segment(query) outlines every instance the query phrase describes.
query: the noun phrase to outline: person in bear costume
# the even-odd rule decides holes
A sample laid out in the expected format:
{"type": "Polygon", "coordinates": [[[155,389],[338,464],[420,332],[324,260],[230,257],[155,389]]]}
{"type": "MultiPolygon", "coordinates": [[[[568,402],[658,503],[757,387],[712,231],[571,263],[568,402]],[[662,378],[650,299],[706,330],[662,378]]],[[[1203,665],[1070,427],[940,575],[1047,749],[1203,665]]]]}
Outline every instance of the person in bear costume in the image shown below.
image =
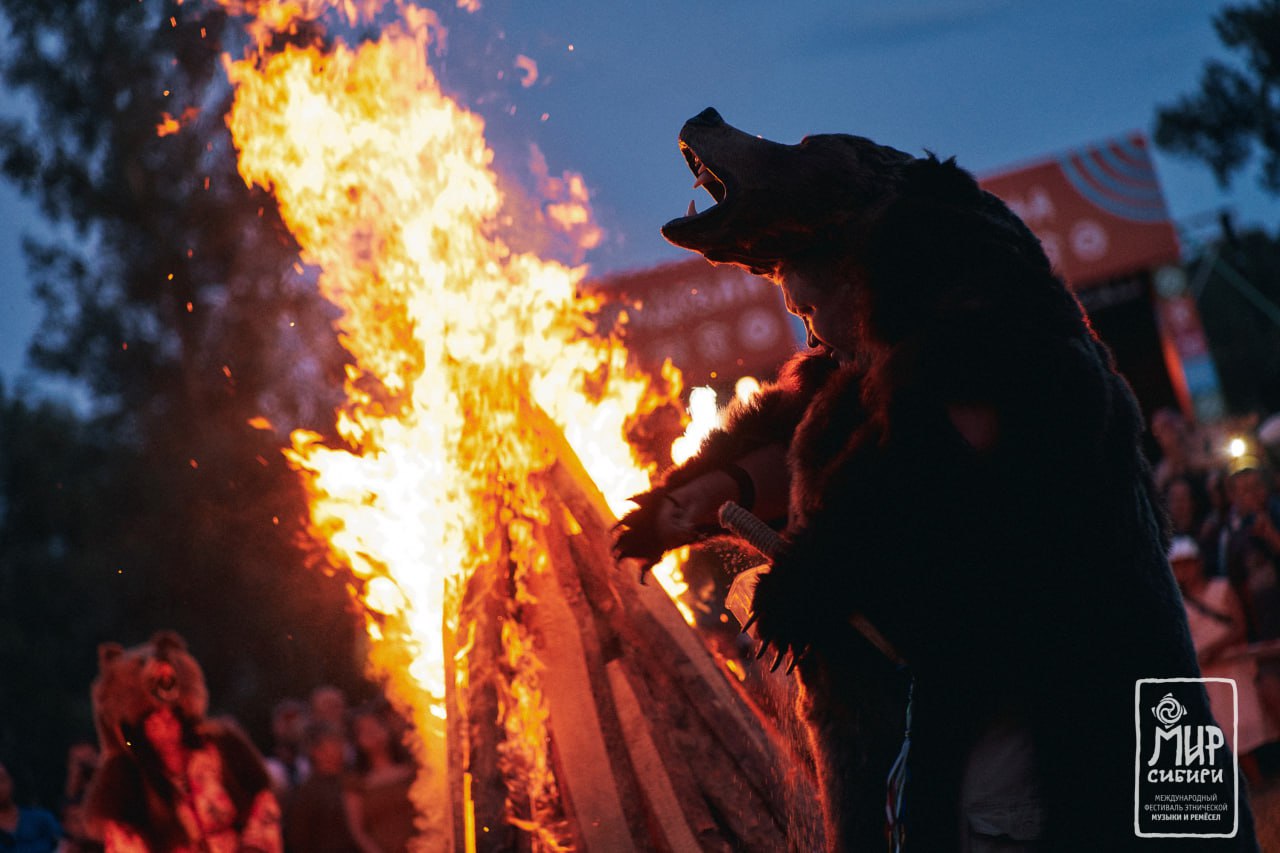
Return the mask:
{"type": "Polygon", "coordinates": [[[99,646],[99,673],[90,691],[103,760],[86,798],[86,813],[91,824],[102,834],[107,853],[232,853],[238,851],[281,853],[280,813],[261,756],[232,720],[206,720],[208,697],[202,671],[179,635],[168,631],[156,633],[148,643],[127,649],[114,642],[99,646]]]}
{"type": "MultiPolygon", "coordinates": [[[[884,850],[887,786],[895,800],[889,831],[906,851],[1148,849],[1134,829],[1134,680],[1200,675],[1178,592],[1165,558],[1167,538],[1139,441],[1143,425],[1134,397],[1029,228],[952,161],[917,158],[853,135],[820,135],[787,146],[738,131],[709,109],[684,125],[679,145],[693,173],[718,204],[664,225],[664,237],[717,263],[736,264],[780,284],[789,309],[805,322],[809,344],[756,399],[732,409],[694,458],[668,472],[617,525],[614,553],[650,565],[666,550],[711,535],[720,503],[735,499],[781,529],[782,548],[753,594],[754,626],[779,663],[799,664],[800,702],[821,790],[829,849],[884,850]],[[887,783],[901,744],[909,689],[912,721],[905,771],[887,783]],[[850,622],[858,613],[892,649],[887,656],[850,622]]],[[[1173,849],[1256,850],[1251,814],[1244,793],[1236,838],[1162,842],[1173,849]]]]}

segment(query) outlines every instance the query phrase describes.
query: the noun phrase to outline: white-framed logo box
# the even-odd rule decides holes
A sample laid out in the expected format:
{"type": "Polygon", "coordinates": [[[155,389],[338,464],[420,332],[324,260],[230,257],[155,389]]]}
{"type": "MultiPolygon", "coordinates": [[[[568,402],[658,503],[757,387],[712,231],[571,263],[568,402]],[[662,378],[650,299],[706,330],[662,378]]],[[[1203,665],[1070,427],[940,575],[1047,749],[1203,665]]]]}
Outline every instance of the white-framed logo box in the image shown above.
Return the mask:
{"type": "Polygon", "coordinates": [[[1233,838],[1239,833],[1239,759],[1237,747],[1239,706],[1238,701],[1238,689],[1234,679],[1218,677],[1178,678],[1158,678],[1138,679],[1135,683],[1135,753],[1134,828],[1136,836],[1143,838],[1192,838],[1196,839],[1233,838]],[[1142,708],[1140,703],[1143,684],[1167,684],[1172,683],[1198,683],[1202,685],[1213,683],[1230,684],[1232,699],[1232,726],[1230,739],[1232,759],[1232,827],[1230,832],[1211,833],[1143,832],[1140,825],[1141,804],[1139,800],[1142,766],[1142,708]]]}

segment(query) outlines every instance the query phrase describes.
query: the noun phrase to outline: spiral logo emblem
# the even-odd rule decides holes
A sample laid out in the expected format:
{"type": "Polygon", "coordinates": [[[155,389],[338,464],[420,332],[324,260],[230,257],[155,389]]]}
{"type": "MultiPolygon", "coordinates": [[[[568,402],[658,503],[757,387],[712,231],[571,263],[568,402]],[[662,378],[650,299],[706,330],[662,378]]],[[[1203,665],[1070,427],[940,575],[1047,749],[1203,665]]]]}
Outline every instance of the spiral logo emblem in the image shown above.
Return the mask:
{"type": "Polygon", "coordinates": [[[1186,709],[1170,694],[1166,694],[1152,709],[1154,714],[1161,725],[1167,728],[1176,724],[1186,714],[1186,709]]]}

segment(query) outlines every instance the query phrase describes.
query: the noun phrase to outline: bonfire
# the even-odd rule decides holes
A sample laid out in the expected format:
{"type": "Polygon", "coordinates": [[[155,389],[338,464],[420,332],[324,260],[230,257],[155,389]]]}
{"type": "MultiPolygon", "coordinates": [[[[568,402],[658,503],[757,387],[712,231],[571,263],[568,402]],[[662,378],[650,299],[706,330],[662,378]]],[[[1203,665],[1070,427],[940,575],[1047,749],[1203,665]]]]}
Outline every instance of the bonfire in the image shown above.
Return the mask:
{"type": "MultiPolygon", "coordinates": [[[[628,850],[777,849],[786,845],[788,819],[782,790],[803,790],[803,780],[778,738],[693,632],[667,593],[682,590],[675,561],[660,568],[658,587],[616,571],[609,556],[609,529],[630,496],[646,489],[653,470],[638,462],[625,437],[638,420],[679,397],[679,374],[669,368],[656,378],[630,369],[625,349],[591,321],[600,304],[580,287],[586,270],[517,250],[502,239],[497,223],[504,199],[480,117],[443,92],[430,61],[443,29],[430,9],[362,0],[223,1],[244,23],[250,47],[225,63],[236,94],[228,119],[245,181],[270,189],[325,297],[340,308],[339,334],[353,361],[336,424],[342,443],[326,446],[316,434],[294,433],[287,455],[309,492],[310,532],[332,565],[347,572],[369,636],[369,666],[413,728],[422,849],[628,850]],[[390,17],[396,20],[357,44],[323,32],[326,20],[350,27],[390,17]],[[303,27],[317,43],[297,45],[303,27]]],[[[576,191],[556,201],[551,223],[591,221],[582,179],[570,176],[576,191]]]]}

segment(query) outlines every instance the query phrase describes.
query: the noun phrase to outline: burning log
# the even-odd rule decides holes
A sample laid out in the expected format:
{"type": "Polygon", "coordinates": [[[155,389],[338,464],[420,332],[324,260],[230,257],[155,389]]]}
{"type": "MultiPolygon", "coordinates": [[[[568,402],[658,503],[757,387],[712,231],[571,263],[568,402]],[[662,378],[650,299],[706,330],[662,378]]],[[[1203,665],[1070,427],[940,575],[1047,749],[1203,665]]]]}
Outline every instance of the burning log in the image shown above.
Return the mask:
{"type": "Polygon", "coordinates": [[[472,626],[462,659],[455,658],[455,666],[467,667],[465,699],[454,694],[455,707],[450,708],[450,718],[466,721],[465,727],[451,727],[451,742],[466,750],[471,757],[464,774],[450,774],[464,785],[469,809],[464,813],[463,838],[474,835],[477,829],[485,835],[488,849],[517,850],[517,831],[506,820],[507,789],[504,781],[499,749],[505,737],[500,724],[500,706],[504,690],[498,666],[471,666],[471,662],[499,661],[502,656],[502,630],[513,596],[513,580],[510,575],[511,562],[503,560],[481,568],[470,579],[460,609],[461,622],[472,626]]]}
{"type": "Polygon", "coordinates": [[[817,822],[792,813],[798,803],[786,793],[809,784],[781,736],[722,669],[661,588],[639,585],[633,575],[615,570],[609,546],[613,515],[555,426],[536,413],[529,420],[557,460],[542,476],[545,516],[531,526],[536,552],[545,555],[523,579],[509,576],[515,562],[477,573],[470,581],[463,606],[469,682],[450,708],[450,775],[454,802],[462,804],[456,850],[554,849],[548,833],[512,814],[509,780],[503,776],[491,688],[503,658],[492,621],[495,613],[521,617],[530,631],[538,661],[550,762],[570,845],[585,851],[667,850],[672,851],[787,850],[790,826],[817,822]]]}

